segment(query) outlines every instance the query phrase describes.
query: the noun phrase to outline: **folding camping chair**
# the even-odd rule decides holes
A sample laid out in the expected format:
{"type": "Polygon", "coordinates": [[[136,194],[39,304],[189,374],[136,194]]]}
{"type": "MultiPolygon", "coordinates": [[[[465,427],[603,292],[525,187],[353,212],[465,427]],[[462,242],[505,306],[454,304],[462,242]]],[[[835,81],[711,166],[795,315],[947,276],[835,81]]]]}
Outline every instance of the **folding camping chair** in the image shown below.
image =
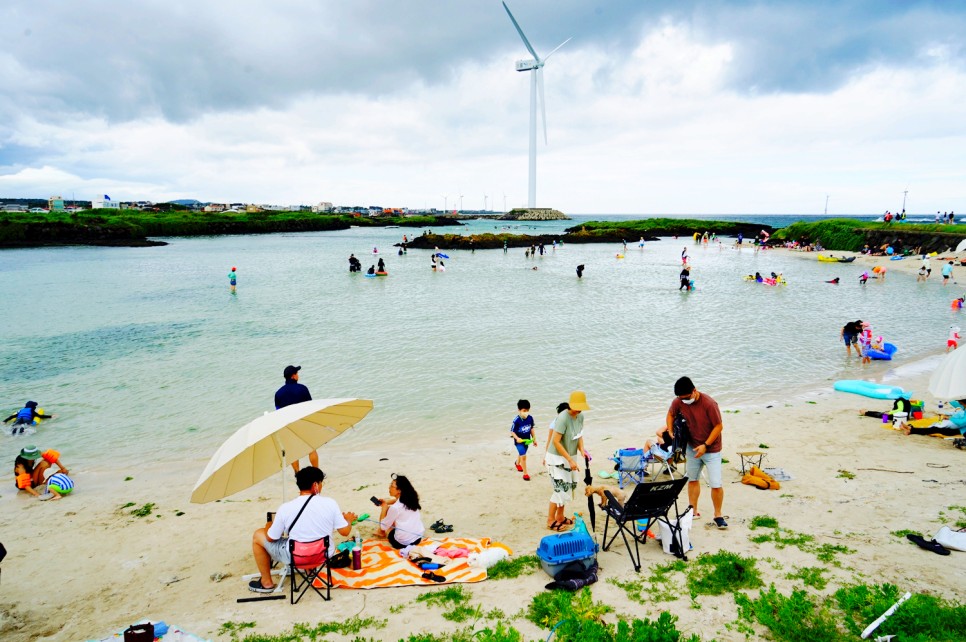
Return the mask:
{"type": "Polygon", "coordinates": [[[687,557],[682,545],[681,530],[678,525],[681,517],[691,510],[690,505],[683,514],[678,511],[677,497],[688,482],[687,476],[676,480],[638,484],[622,507],[609,491],[605,491],[608,501],[604,509],[607,514],[603,536],[602,550],[607,551],[618,535],[622,536],[635,570],[639,572],[641,567],[638,535],[636,531],[636,522],[640,519],[644,524],[645,542],[647,529],[654,523],[661,522],[668,526],[677,545],[677,556],[687,561],[687,557]],[[606,537],[611,519],[615,522],[615,531],[610,540],[606,537]],[[669,513],[673,505],[675,517],[672,523],[669,513]],[[632,552],[628,536],[634,540],[634,549],[632,552]]]}
{"type": "Polygon", "coordinates": [[[642,449],[620,449],[610,459],[615,462],[615,469],[618,473],[619,488],[623,489],[625,483],[644,483],[647,474],[645,454],[642,449]]]}
{"type": "Polygon", "coordinates": [[[296,604],[311,586],[325,601],[330,600],[330,592],[332,584],[331,568],[329,564],[330,559],[328,554],[330,538],[327,536],[311,542],[299,542],[289,539],[289,549],[291,558],[289,572],[291,579],[291,604],[296,604]],[[322,583],[325,590],[324,594],[315,584],[316,579],[322,583]],[[320,576],[323,570],[326,574],[324,579],[320,576]]]}

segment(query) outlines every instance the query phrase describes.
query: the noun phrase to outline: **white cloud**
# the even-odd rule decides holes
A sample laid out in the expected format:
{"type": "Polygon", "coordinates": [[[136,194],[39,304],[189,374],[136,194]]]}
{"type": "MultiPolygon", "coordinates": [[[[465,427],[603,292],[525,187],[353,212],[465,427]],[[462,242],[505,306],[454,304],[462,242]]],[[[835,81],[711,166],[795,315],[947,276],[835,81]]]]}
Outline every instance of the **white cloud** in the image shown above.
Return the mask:
{"type": "MultiPolygon", "coordinates": [[[[365,62],[352,70],[331,61],[325,67],[357,75],[349,84],[326,87],[314,79],[301,89],[254,81],[226,91],[211,109],[211,91],[227,87],[217,69],[235,64],[232,81],[266,73],[250,49],[261,50],[267,60],[293,60],[283,46],[237,39],[241,25],[231,21],[213,36],[213,42],[233,43],[220,53],[183,36],[175,38],[180,63],[205,55],[225,55],[217,63],[153,71],[148,54],[112,62],[111,69],[126,69],[99,109],[65,99],[52,110],[19,108],[21,96],[0,98],[0,196],[42,196],[69,191],[84,199],[105,192],[118,199],[176,199],[293,203],[331,202],[419,207],[453,205],[463,193],[465,207],[481,207],[486,193],[490,207],[521,205],[526,199],[529,74],[514,72],[513,61],[526,55],[505,17],[498,17],[502,45],[435,61],[431,76],[405,70],[406,47],[379,53],[377,41],[356,42],[351,51],[365,62]],[[386,65],[401,71],[390,84],[374,63],[379,56],[397,57],[386,65]],[[167,118],[165,112],[175,98],[179,118],[167,118]],[[108,103],[114,99],[134,105],[115,111],[108,103]],[[281,92],[270,100],[260,100],[260,93],[281,92]],[[167,80],[176,96],[163,95],[167,80]]],[[[747,45],[738,34],[710,38],[688,18],[667,13],[655,21],[630,20],[621,41],[577,36],[549,61],[545,70],[549,144],[538,149],[538,203],[573,213],[819,213],[830,193],[830,212],[874,212],[899,206],[903,189],[910,188],[910,210],[964,209],[964,131],[958,109],[966,97],[966,73],[957,62],[958,48],[942,42],[922,46],[910,62],[868,61],[831,89],[750,91],[732,81],[748,71],[747,45]]],[[[58,76],[7,54],[0,57],[0,78],[20,80],[37,92],[58,76]]],[[[539,52],[570,34],[558,26],[523,23],[539,52]]],[[[265,14],[265,30],[284,35],[286,23],[276,14],[265,14]]],[[[205,24],[211,26],[220,14],[207,11],[205,24]]]]}

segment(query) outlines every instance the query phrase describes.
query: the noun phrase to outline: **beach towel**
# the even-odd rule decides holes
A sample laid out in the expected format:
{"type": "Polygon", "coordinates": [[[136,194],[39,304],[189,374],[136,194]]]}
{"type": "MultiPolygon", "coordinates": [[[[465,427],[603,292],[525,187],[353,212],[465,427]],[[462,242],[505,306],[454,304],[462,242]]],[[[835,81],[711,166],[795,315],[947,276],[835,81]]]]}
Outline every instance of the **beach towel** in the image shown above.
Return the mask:
{"type": "MultiPolygon", "coordinates": [[[[399,552],[391,547],[385,539],[364,540],[362,547],[362,568],[356,571],[350,568],[332,569],[333,586],[338,588],[359,589],[368,589],[407,586],[420,586],[455,583],[470,583],[481,582],[487,578],[487,569],[470,566],[468,557],[452,558],[432,555],[432,562],[439,564],[440,568],[432,570],[433,574],[444,577],[445,581],[439,582],[422,577],[426,571],[407,559],[400,556],[399,552]]],[[[483,552],[493,546],[502,546],[487,539],[451,538],[424,539],[417,548],[422,552],[440,547],[456,549],[466,549],[470,554],[483,552]]]]}

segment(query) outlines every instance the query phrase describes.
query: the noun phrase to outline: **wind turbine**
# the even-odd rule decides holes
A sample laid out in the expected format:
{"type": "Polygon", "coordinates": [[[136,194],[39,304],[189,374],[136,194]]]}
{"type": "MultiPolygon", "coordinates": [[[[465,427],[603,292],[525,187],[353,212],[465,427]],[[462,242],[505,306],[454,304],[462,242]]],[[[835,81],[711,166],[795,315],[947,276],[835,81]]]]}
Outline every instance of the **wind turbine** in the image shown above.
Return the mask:
{"type": "Polygon", "coordinates": [[[516,68],[518,72],[531,71],[529,134],[529,176],[528,207],[532,208],[536,207],[536,128],[538,89],[545,142],[547,144],[546,112],[544,95],[543,68],[547,60],[558,50],[571,39],[569,38],[555,48],[545,57],[541,59],[532,46],[504,1],[503,6],[527,49],[534,59],[516,61],[516,68]]]}

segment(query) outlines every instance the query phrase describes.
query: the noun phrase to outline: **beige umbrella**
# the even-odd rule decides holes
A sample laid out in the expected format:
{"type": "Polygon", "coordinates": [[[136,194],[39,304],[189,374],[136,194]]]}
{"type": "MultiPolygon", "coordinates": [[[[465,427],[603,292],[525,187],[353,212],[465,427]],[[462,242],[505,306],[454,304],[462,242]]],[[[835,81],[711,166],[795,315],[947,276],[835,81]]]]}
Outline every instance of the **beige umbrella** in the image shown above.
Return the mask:
{"type": "Polygon", "coordinates": [[[368,414],[373,406],[373,401],[362,399],[323,399],[290,405],[259,417],[239,429],[221,445],[212,457],[194,488],[191,497],[192,503],[205,503],[226,497],[246,489],[280,471],[285,469],[287,463],[305,456],[353,426],[368,414]]]}
{"type": "Polygon", "coordinates": [[[957,400],[966,398],[966,348],[962,349],[957,349],[946,355],[940,365],[930,378],[929,387],[929,392],[938,399],[953,399],[957,400]]]}

